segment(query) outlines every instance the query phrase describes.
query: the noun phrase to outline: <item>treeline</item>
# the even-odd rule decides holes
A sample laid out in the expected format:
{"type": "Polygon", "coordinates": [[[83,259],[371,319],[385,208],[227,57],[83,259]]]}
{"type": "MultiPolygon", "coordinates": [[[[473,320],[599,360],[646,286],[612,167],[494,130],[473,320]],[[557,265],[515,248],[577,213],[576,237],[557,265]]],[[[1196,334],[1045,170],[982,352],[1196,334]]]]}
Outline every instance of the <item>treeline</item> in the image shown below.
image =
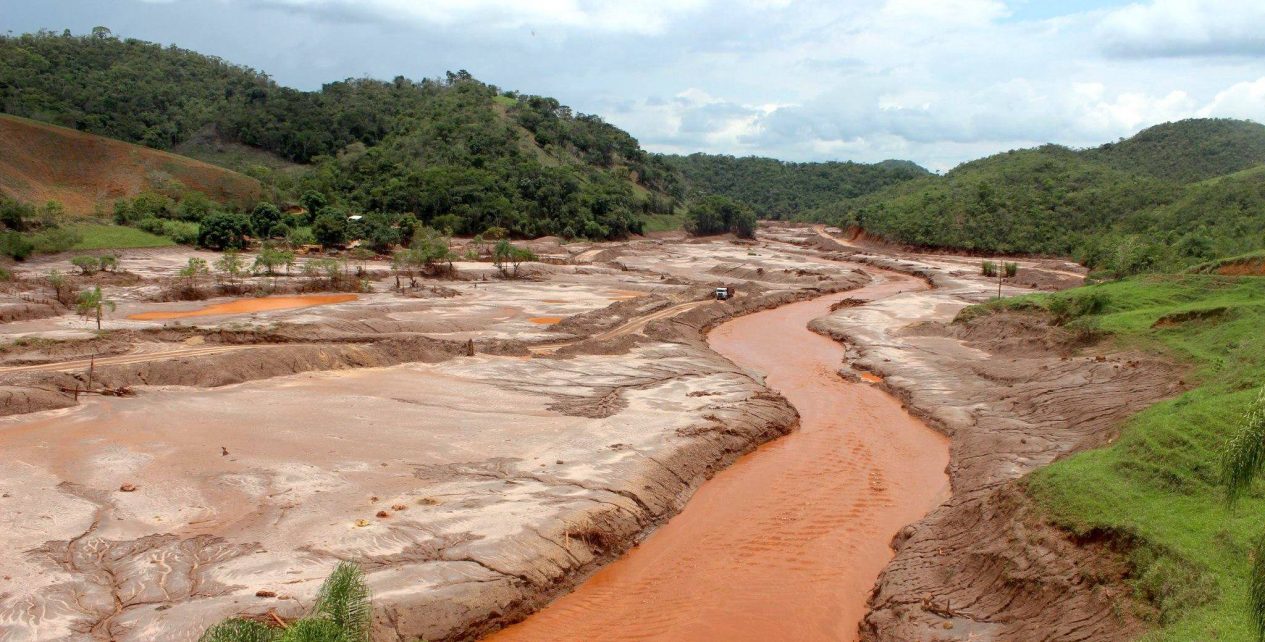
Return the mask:
{"type": "Polygon", "coordinates": [[[553,99],[503,92],[460,71],[439,79],[348,80],[324,85],[320,91],[306,92],[277,85],[264,73],[180,48],[114,37],[105,29],[86,36],[48,32],[0,38],[0,111],[167,150],[207,132],[310,167],[308,171],[277,177],[274,184],[283,200],[313,189],[352,211],[411,212],[426,223],[441,216],[455,233],[475,233],[489,226],[504,227],[517,236],[561,235],[569,237],[614,238],[641,231],[641,214],[671,212],[684,192],[676,172],[656,156],[647,154],[630,135],[592,115],[576,114],[553,99]]]}
{"type": "Polygon", "coordinates": [[[854,198],[929,174],[926,170],[909,161],[886,161],[875,164],[844,162],[796,163],[761,157],[741,157],[697,153],[686,156],[672,155],[662,157],[667,165],[679,171],[689,196],[694,199],[710,195],[721,195],[749,205],[761,219],[789,219],[804,211],[821,207],[840,200],[854,198]]]}
{"type": "Polygon", "coordinates": [[[1179,269],[1214,258],[1265,248],[1265,126],[1246,121],[1190,120],[1153,127],[1131,139],[1081,152],[1054,145],[1008,152],[961,165],[943,176],[928,176],[856,198],[845,199],[803,214],[801,218],[861,229],[888,240],[927,248],[949,248],[980,252],[1070,255],[1092,268],[1118,274],[1179,269]]]}

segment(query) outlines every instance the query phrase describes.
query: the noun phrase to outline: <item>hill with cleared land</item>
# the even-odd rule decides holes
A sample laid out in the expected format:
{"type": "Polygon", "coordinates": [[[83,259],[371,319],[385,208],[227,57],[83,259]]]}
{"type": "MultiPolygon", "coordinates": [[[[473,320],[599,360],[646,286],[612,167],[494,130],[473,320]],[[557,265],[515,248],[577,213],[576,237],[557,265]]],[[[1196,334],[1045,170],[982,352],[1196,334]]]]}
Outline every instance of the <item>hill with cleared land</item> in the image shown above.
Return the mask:
{"type": "Polygon", "coordinates": [[[414,214],[423,223],[469,235],[497,226],[516,236],[616,238],[643,231],[647,215],[671,214],[683,193],[678,174],[657,156],[645,152],[634,137],[594,116],[577,112],[551,98],[510,92],[479,81],[463,70],[440,78],[379,80],[360,78],[328,83],[315,92],[280,86],[262,72],[188,50],[107,35],[79,36],[43,32],[0,38],[0,111],[165,150],[176,150],[239,169],[261,179],[281,199],[294,200],[306,192],[319,192],[330,205],[348,210],[414,214]]]}
{"type": "Polygon", "coordinates": [[[117,199],[132,197],[144,191],[175,192],[198,191],[217,201],[244,207],[253,204],[263,194],[260,183],[250,177],[210,164],[165,152],[65,128],[7,115],[0,117],[0,195],[35,204],[58,200],[71,214],[90,214],[101,204],[106,205],[117,199]]]}

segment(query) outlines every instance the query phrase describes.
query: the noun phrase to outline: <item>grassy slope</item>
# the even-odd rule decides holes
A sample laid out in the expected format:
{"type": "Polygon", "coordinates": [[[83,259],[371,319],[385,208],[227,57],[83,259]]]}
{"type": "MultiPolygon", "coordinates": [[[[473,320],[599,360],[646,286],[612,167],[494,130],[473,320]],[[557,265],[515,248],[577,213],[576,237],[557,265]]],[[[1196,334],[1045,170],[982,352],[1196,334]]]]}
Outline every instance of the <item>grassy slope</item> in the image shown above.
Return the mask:
{"type": "Polygon", "coordinates": [[[1265,379],[1265,278],[1184,275],[1140,277],[1056,294],[1020,298],[1045,305],[1055,296],[1073,296],[1091,289],[1111,297],[1104,313],[1081,320],[1111,334],[1123,347],[1167,353],[1190,364],[1196,388],[1172,400],[1161,402],[1132,418],[1114,445],[1067,458],[1033,473],[1026,482],[1030,493],[1056,522],[1079,534],[1102,529],[1139,536],[1150,561],[1144,561],[1135,581],[1138,592],[1161,604],[1158,626],[1147,640],[1254,640],[1246,599],[1250,546],[1265,529],[1265,496],[1259,487],[1232,510],[1226,507],[1219,483],[1218,450],[1236,432],[1248,405],[1265,379]],[[1163,316],[1175,313],[1225,308],[1219,317],[1151,327],[1163,316]]]}
{"type": "Polygon", "coordinates": [[[163,247],[174,246],[175,242],[166,237],[156,235],[134,228],[123,226],[89,223],[74,226],[75,231],[81,235],[81,240],[71,249],[82,250],[140,248],[163,247]]]}
{"type": "Polygon", "coordinates": [[[189,189],[202,192],[214,200],[248,205],[258,199],[261,193],[260,183],[249,177],[192,159],[78,131],[7,115],[0,116],[0,188],[0,193],[22,201],[39,204],[52,200],[58,201],[72,214],[91,214],[99,204],[153,189],[189,189]]]}

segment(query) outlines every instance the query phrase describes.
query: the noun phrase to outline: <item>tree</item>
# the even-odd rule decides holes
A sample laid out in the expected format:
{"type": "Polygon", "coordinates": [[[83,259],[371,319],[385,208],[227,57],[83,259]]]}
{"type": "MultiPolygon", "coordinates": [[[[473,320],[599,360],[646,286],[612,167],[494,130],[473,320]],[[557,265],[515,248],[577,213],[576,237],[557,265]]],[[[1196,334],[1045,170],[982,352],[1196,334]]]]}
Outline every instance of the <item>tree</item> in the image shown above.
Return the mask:
{"type": "Polygon", "coordinates": [[[300,204],[306,211],[306,221],[309,225],[313,223],[315,219],[328,204],[327,198],[319,192],[309,190],[300,197],[300,204]]]}
{"type": "Polygon", "coordinates": [[[235,250],[228,250],[215,262],[215,269],[226,278],[231,287],[236,287],[238,281],[245,273],[245,264],[239,253],[235,250]]]}
{"type": "Polygon", "coordinates": [[[400,231],[390,216],[380,213],[371,213],[365,216],[363,223],[364,234],[363,239],[375,253],[385,254],[391,251],[392,246],[400,242],[401,236],[400,231]]]}
{"type": "Polygon", "coordinates": [[[202,277],[209,275],[210,271],[207,263],[204,259],[196,257],[190,257],[186,265],[179,270],[178,276],[186,280],[188,289],[193,290],[197,290],[197,280],[202,277]]]}
{"type": "Polygon", "coordinates": [[[213,214],[203,219],[199,224],[198,245],[210,249],[219,251],[229,249],[243,250],[246,245],[246,238],[250,231],[250,219],[242,214],[221,212],[213,214]]]}
{"type": "MultiPolygon", "coordinates": [[[[1226,490],[1227,502],[1233,505],[1265,468],[1265,386],[1262,386],[1255,399],[1249,406],[1239,431],[1226,445],[1222,453],[1221,468],[1221,481],[1226,490]]],[[[1253,564],[1249,576],[1250,582],[1249,597],[1252,614],[1259,638],[1265,639],[1265,535],[1256,544],[1253,564]]]]}
{"type": "Polygon", "coordinates": [[[95,317],[97,329],[100,330],[103,310],[107,308],[112,312],[115,308],[115,303],[104,296],[100,286],[96,286],[91,290],[85,290],[80,293],[76,302],[77,313],[86,318],[95,317]]]}
{"type": "Polygon", "coordinates": [[[721,196],[708,196],[693,204],[689,210],[689,217],[685,223],[686,230],[693,235],[707,235],[731,232],[742,238],[753,238],[757,222],[755,213],[747,206],[731,199],[721,196]]]}
{"type": "Polygon", "coordinates": [[[255,207],[250,216],[250,224],[255,236],[260,239],[267,239],[272,237],[276,228],[282,224],[282,216],[280,211],[274,204],[262,202],[255,207]]]}
{"type": "Polygon", "coordinates": [[[336,246],[342,245],[347,240],[348,227],[346,215],[340,210],[332,208],[326,208],[315,220],[312,228],[313,234],[317,242],[327,249],[336,246]]]}
{"type": "Polygon", "coordinates": [[[242,618],[232,618],[210,628],[200,637],[199,642],[369,642],[372,628],[372,612],[371,595],[363,574],[359,567],[349,562],[340,562],[320,588],[313,606],[308,615],[283,629],[274,629],[256,621],[242,618]]]}
{"type": "Polygon", "coordinates": [[[60,303],[67,303],[69,289],[69,284],[65,276],[56,269],[50,271],[47,276],[47,280],[56,300],[60,303]]]}
{"type": "Polygon", "coordinates": [[[257,255],[252,269],[257,272],[261,270],[268,276],[274,276],[277,267],[285,266],[288,272],[290,267],[295,263],[295,256],[293,252],[288,251],[269,246],[262,247],[257,255]]]}

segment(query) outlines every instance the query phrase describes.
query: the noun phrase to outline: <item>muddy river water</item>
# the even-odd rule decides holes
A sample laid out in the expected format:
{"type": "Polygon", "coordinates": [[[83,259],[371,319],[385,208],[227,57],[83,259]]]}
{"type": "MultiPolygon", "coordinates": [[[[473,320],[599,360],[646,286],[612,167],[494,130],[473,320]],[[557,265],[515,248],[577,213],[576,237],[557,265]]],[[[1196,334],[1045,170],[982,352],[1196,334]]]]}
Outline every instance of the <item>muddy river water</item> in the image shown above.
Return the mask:
{"type": "Polygon", "coordinates": [[[157,311],[140,313],[127,316],[133,320],[163,320],[222,315],[239,314],[289,309],[293,309],[348,302],[359,298],[354,294],[323,294],[317,295],[277,296],[245,298],[214,304],[191,310],[157,311]]]}
{"type": "Polygon", "coordinates": [[[917,279],[883,271],[868,287],[756,313],[723,324],[708,335],[711,347],[742,367],[765,374],[767,385],[785,396],[801,414],[800,429],[747,455],[703,485],[680,513],[637,547],[529,619],[488,638],[498,642],[580,640],[855,640],[867,597],[879,572],[891,558],[890,541],[902,526],[915,521],[948,496],[948,440],[906,413],[896,399],[867,383],[847,383],[837,373],[845,350],[837,343],[807,330],[808,321],[827,314],[832,304],[845,298],[877,299],[924,287],[917,279]]]}

